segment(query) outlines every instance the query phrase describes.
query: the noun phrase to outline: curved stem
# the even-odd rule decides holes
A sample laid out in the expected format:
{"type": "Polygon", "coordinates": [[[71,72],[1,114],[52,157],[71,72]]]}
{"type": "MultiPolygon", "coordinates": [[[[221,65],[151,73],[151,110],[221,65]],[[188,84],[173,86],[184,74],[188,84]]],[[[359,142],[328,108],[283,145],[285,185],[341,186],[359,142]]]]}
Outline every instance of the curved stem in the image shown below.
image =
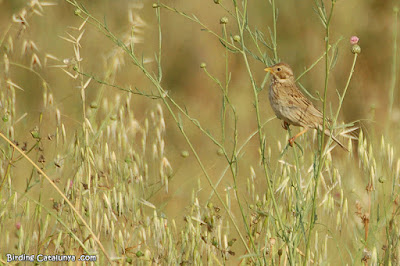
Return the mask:
{"type": "Polygon", "coordinates": [[[359,54],[355,53],[353,59],[353,61],[349,76],[346,83],[343,93],[339,98],[339,105],[333,121],[333,127],[334,127],[336,123],[342,106],[344,99],[345,96],[347,92],[347,90],[349,86],[352,76],[354,72],[355,66],[357,59],[358,55],[359,54]]]}

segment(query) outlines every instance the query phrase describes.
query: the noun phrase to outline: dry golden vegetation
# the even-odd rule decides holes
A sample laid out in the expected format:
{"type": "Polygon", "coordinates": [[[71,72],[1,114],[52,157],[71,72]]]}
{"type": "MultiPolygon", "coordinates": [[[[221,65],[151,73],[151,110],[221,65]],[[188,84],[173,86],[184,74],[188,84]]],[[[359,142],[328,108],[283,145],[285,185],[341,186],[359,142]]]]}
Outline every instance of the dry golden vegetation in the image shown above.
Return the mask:
{"type": "Polygon", "coordinates": [[[174,265],[178,264],[249,265],[398,265],[400,261],[400,168],[399,147],[400,119],[398,15],[400,6],[397,1],[333,0],[300,1],[296,0],[227,0],[177,1],[0,0],[0,236],[0,263],[11,263],[11,259],[29,261],[32,254],[38,259],[67,259],[62,255],[74,255],[76,259],[92,260],[92,264],[174,265]],[[350,149],[349,153],[341,149],[330,138],[312,130],[297,140],[293,148],[286,141],[300,130],[296,126],[285,131],[269,106],[268,95],[270,76],[262,69],[280,61],[290,64],[295,72],[297,84],[329,121],[325,125],[350,149]],[[40,253],[51,257],[36,257],[40,253]]]}

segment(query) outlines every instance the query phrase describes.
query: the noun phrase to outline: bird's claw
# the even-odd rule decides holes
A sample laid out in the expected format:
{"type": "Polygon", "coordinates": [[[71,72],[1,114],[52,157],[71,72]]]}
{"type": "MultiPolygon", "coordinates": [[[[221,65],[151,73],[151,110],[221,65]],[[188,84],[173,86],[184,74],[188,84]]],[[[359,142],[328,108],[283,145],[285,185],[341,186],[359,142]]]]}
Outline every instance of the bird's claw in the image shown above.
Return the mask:
{"type": "Polygon", "coordinates": [[[285,121],[283,121],[282,125],[283,129],[288,130],[289,128],[289,124],[285,121]]]}

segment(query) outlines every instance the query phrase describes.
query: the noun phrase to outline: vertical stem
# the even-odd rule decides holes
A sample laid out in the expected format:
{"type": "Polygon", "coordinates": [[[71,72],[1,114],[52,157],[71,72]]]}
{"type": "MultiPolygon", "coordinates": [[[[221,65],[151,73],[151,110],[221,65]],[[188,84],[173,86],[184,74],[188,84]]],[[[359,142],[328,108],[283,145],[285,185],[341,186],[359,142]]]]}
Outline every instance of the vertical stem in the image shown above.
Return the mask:
{"type": "MultiPolygon", "coordinates": [[[[162,53],[162,40],[161,21],[161,12],[159,8],[156,8],[156,14],[158,25],[158,64],[158,82],[161,83],[162,79],[162,65],[161,61],[162,53]]],[[[160,1],[158,1],[158,5],[160,5],[160,1]]]]}
{"type": "Polygon", "coordinates": [[[272,7],[273,23],[273,44],[274,60],[276,64],[278,60],[277,49],[277,38],[276,34],[277,34],[276,26],[276,22],[277,20],[276,15],[275,0],[272,0],[271,3],[272,7]]]}
{"type": "MultiPolygon", "coordinates": [[[[228,74],[229,76],[228,69],[228,60],[229,52],[227,47],[225,47],[225,76],[226,74],[225,82],[225,86],[223,94],[222,109],[221,126],[222,124],[222,145],[226,144],[225,143],[225,131],[226,113],[226,106],[227,102],[226,99],[228,92],[228,78],[229,80],[228,74]]],[[[223,24],[223,37],[226,41],[227,40],[226,25],[227,24],[223,24]]]]}
{"type": "Polygon", "coordinates": [[[305,266],[309,259],[310,254],[310,250],[311,236],[316,220],[316,201],[322,167],[324,162],[324,148],[323,150],[325,136],[324,132],[326,127],[326,101],[328,85],[330,68],[329,61],[329,57],[328,53],[329,49],[330,25],[334,7],[336,0],[331,0],[331,7],[329,17],[325,21],[325,47],[326,51],[325,56],[325,78],[323,100],[323,118],[321,135],[319,148],[318,155],[319,155],[317,169],[314,176],[315,180],[312,203],[309,231],[306,246],[306,257],[304,263],[305,266]]]}
{"type": "MultiPolygon", "coordinates": [[[[244,1],[243,22],[240,21],[240,13],[235,0],[234,2],[236,16],[238,24],[241,41],[241,53],[243,57],[247,71],[249,75],[254,95],[254,103],[256,114],[257,126],[259,138],[260,150],[260,154],[265,176],[266,178],[269,193],[271,198],[274,211],[276,215],[278,224],[278,228],[282,235],[285,242],[289,246],[287,234],[281,218],[279,208],[276,201],[272,184],[265,156],[265,142],[263,138],[263,133],[261,123],[260,112],[259,107],[258,92],[256,84],[252,74],[249,62],[247,57],[245,44],[244,43],[244,29],[246,17],[247,7],[247,1],[244,1]]],[[[292,248],[289,247],[288,257],[290,264],[294,263],[294,256],[292,252],[292,248]]],[[[276,20],[275,7],[274,0],[272,0],[273,6],[274,25],[276,24],[276,20]]],[[[277,59],[276,47],[275,49],[275,58],[277,59]]],[[[276,36],[276,30],[275,30],[274,36],[276,36]]]]}
{"type": "Polygon", "coordinates": [[[394,10],[394,15],[393,36],[393,53],[392,59],[393,57],[392,65],[391,78],[392,76],[390,89],[389,94],[389,117],[391,117],[394,100],[394,91],[396,83],[397,77],[396,73],[397,71],[397,25],[398,15],[399,9],[395,7],[394,10]]]}

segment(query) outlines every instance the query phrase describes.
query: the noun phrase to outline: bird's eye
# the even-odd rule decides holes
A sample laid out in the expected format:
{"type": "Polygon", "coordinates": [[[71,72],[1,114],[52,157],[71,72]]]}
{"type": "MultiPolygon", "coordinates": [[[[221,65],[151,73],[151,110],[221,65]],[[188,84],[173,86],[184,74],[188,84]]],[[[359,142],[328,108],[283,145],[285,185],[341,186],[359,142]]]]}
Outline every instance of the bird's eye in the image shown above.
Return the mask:
{"type": "Polygon", "coordinates": [[[281,71],[281,68],[279,67],[278,66],[277,71],[281,71]]]}

